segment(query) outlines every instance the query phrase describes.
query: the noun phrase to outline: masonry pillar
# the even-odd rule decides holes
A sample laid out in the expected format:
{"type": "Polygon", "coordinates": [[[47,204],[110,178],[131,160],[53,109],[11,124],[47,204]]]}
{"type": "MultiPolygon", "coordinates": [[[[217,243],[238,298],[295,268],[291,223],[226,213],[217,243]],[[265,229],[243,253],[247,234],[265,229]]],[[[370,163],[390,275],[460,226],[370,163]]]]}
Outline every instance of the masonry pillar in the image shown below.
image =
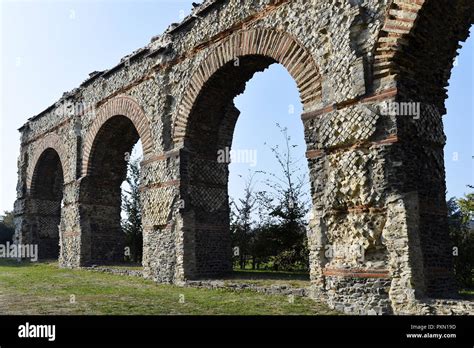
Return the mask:
{"type": "MultiPolygon", "coordinates": [[[[16,189],[17,191],[17,198],[14,205],[14,213],[15,233],[13,237],[13,242],[17,244],[26,244],[31,243],[32,240],[30,222],[28,218],[29,202],[27,195],[27,173],[28,155],[25,147],[22,146],[20,150],[20,155],[18,159],[18,180],[16,189]]],[[[23,141],[24,136],[22,136],[23,141]]]]}
{"type": "Polygon", "coordinates": [[[207,137],[200,133],[201,141],[196,140],[196,134],[191,134],[189,142],[186,139],[180,153],[180,176],[181,180],[180,195],[185,204],[182,210],[182,217],[185,224],[183,228],[184,256],[184,274],[188,279],[221,277],[232,271],[232,252],[230,226],[230,212],[228,191],[229,163],[230,159],[223,155],[230,153],[235,125],[240,113],[231,101],[223,110],[218,128],[211,130],[214,134],[207,137]]]}
{"type": "Polygon", "coordinates": [[[85,265],[123,262],[125,258],[125,235],[122,231],[120,213],[121,215],[121,190],[120,186],[121,182],[96,176],[88,175],[80,179],[80,203],[79,208],[81,220],[81,263],[85,265]]]}
{"type": "Polygon", "coordinates": [[[83,250],[81,247],[81,239],[82,235],[80,217],[79,195],[80,189],[80,181],[74,180],[69,182],[65,183],[63,193],[64,196],[61,216],[61,220],[59,228],[60,243],[60,252],[59,263],[60,267],[73,268],[79,267],[82,265],[83,257],[83,250]]]}
{"type": "Polygon", "coordinates": [[[143,261],[144,273],[146,277],[162,283],[178,283],[184,281],[183,258],[183,248],[182,219],[180,212],[184,205],[179,196],[179,166],[180,160],[179,151],[171,151],[144,160],[141,164],[141,192],[143,239],[143,261]]]}
{"type": "Polygon", "coordinates": [[[185,256],[191,257],[194,261],[193,267],[184,271],[187,278],[218,277],[232,271],[231,241],[230,234],[230,216],[227,187],[228,163],[217,163],[217,150],[213,156],[207,157],[197,152],[181,150],[181,196],[185,203],[183,214],[189,223],[183,231],[186,244],[185,256]]]}
{"type": "Polygon", "coordinates": [[[13,237],[13,242],[16,244],[31,244],[33,240],[32,233],[32,222],[28,214],[30,210],[30,201],[27,195],[26,170],[27,155],[24,148],[21,148],[21,153],[18,162],[19,179],[17,185],[17,198],[14,205],[14,215],[15,233],[13,237]]]}
{"type": "Polygon", "coordinates": [[[329,108],[303,115],[305,125],[313,200],[313,215],[311,220],[309,236],[312,288],[315,297],[324,296],[330,305],[347,313],[373,313],[384,314],[393,312],[393,297],[398,296],[398,301],[406,304],[414,302],[416,295],[423,296],[424,292],[423,268],[420,245],[420,201],[417,192],[406,187],[406,156],[398,140],[396,115],[384,114],[383,106],[386,100],[394,100],[397,91],[389,90],[374,97],[364,99],[358,103],[329,108]]]}
{"type": "Polygon", "coordinates": [[[57,259],[59,255],[59,231],[60,207],[57,202],[53,201],[37,200],[25,197],[17,200],[15,204],[15,222],[16,226],[14,238],[14,243],[21,245],[34,245],[38,247],[38,259],[57,259]]]}
{"type": "Polygon", "coordinates": [[[404,174],[404,192],[413,192],[417,199],[418,205],[418,227],[422,259],[424,271],[423,276],[426,289],[426,295],[430,297],[449,297],[456,296],[457,291],[454,279],[453,256],[453,246],[449,236],[447,215],[444,151],[446,138],[444,134],[442,116],[445,112],[444,108],[427,102],[419,102],[417,98],[407,99],[407,97],[400,98],[399,104],[408,110],[409,106],[418,111],[413,115],[398,115],[399,146],[401,169],[404,174]]]}

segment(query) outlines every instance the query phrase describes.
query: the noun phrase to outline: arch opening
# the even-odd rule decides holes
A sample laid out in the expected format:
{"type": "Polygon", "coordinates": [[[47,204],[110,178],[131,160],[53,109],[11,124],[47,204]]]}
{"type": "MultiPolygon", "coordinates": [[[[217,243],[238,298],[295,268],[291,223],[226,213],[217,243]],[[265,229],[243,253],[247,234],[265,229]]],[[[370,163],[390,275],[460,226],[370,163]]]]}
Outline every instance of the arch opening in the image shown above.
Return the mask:
{"type": "Polygon", "coordinates": [[[266,279],[290,278],[301,282],[302,286],[309,286],[309,266],[309,255],[307,233],[311,204],[310,199],[309,170],[305,154],[307,147],[304,134],[304,123],[300,121],[302,107],[296,83],[286,69],[280,64],[275,63],[262,73],[258,73],[247,83],[245,92],[234,99],[235,104],[241,112],[233,133],[229,173],[229,191],[231,210],[231,230],[235,277],[259,277],[266,279]]]}
{"type": "MultiPolygon", "coordinates": [[[[193,230],[184,232],[190,234],[187,239],[193,241],[192,251],[188,257],[194,260],[193,269],[185,275],[189,278],[218,278],[230,274],[233,269],[233,256],[235,251],[232,247],[230,225],[229,182],[229,161],[223,160],[220,154],[231,151],[236,124],[240,114],[234,103],[234,98],[243,93],[247,83],[257,72],[261,72],[278,61],[265,55],[244,55],[223,65],[205,82],[190,112],[183,142],[181,174],[182,190],[181,195],[186,203],[184,213],[192,217],[194,221],[193,230]]],[[[258,137],[258,131],[253,134],[258,137]]]]}
{"type": "Polygon", "coordinates": [[[58,153],[53,148],[48,148],[41,154],[35,167],[30,191],[31,203],[34,208],[32,216],[32,244],[38,244],[38,257],[40,260],[51,259],[58,259],[60,250],[59,247],[59,229],[63,196],[64,178],[62,164],[58,153]]]}
{"type": "Polygon", "coordinates": [[[139,142],[140,136],[134,124],[127,116],[118,115],[110,118],[101,126],[94,140],[88,161],[87,174],[82,180],[80,197],[81,205],[81,221],[83,229],[83,264],[112,264],[124,262],[127,258],[129,249],[126,236],[122,227],[122,185],[126,179],[128,166],[134,146],[139,142]]]}

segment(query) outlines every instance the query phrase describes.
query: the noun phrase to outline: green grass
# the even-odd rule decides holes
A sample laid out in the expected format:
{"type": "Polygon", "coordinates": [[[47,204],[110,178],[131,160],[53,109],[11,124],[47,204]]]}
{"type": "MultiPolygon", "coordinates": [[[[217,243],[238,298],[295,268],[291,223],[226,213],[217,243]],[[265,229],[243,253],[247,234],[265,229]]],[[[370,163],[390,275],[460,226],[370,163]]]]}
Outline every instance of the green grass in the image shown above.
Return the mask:
{"type": "MultiPolygon", "coordinates": [[[[474,288],[470,287],[472,288],[467,288],[460,291],[460,294],[467,299],[472,300],[474,300],[474,288]]],[[[474,282],[474,276],[473,276],[471,284],[473,284],[474,282]]]]}
{"type": "Polygon", "coordinates": [[[19,264],[14,261],[0,260],[0,314],[51,314],[138,315],[309,315],[338,314],[322,304],[306,298],[295,298],[292,304],[286,296],[265,295],[250,291],[211,290],[192,288],[184,288],[171,285],[160,285],[144,279],[83,270],[59,269],[55,263],[23,263],[19,264]],[[70,303],[71,296],[75,297],[75,303],[70,303]],[[180,304],[180,298],[185,300],[180,304]]]}
{"type": "Polygon", "coordinates": [[[225,277],[226,283],[242,283],[253,284],[261,286],[282,285],[287,285],[296,288],[305,288],[310,286],[309,274],[304,272],[265,271],[261,270],[245,270],[235,269],[232,275],[225,277]]]}
{"type": "Polygon", "coordinates": [[[119,264],[101,265],[96,265],[95,268],[101,269],[105,268],[107,269],[126,270],[132,270],[139,271],[143,270],[143,269],[142,265],[139,265],[131,263],[117,263],[119,264]]]}

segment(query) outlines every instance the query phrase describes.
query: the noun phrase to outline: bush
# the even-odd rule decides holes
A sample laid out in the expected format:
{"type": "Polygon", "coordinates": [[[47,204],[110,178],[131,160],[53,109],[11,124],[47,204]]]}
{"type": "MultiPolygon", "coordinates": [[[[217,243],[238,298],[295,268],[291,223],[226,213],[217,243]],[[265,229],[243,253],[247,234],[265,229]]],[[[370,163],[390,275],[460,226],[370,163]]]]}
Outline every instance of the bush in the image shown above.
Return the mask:
{"type": "Polygon", "coordinates": [[[13,239],[14,232],[14,228],[7,226],[2,222],[0,222],[0,244],[6,245],[5,244],[8,242],[12,243],[13,239]]]}
{"type": "Polygon", "coordinates": [[[472,202],[474,202],[474,194],[469,194],[464,199],[456,200],[453,198],[448,201],[448,211],[449,231],[451,239],[455,248],[457,248],[454,258],[455,277],[460,286],[467,288],[473,288],[474,264],[474,232],[470,227],[470,219],[472,215],[472,202]]]}
{"type": "Polygon", "coordinates": [[[5,211],[3,215],[0,218],[0,244],[5,244],[8,242],[12,243],[15,230],[13,220],[13,213],[11,212],[5,211]]]}

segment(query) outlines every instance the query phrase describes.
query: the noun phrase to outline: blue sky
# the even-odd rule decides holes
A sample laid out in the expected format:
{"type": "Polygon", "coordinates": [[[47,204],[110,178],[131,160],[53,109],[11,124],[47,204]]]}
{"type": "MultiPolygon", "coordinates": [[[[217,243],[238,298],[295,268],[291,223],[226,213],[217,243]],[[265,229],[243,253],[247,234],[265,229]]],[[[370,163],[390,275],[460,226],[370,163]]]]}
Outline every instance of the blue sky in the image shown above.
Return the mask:
{"type": "MultiPolygon", "coordinates": [[[[75,88],[93,71],[113,67],[123,56],[148,43],[152,36],[162,33],[170,23],[177,22],[190,11],[192,1],[182,0],[138,1],[102,0],[60,1],[47,0],[31,1],[16,1],[2,0],[1,5],[1,19],[0,152],[0,212],[12,208],[15,197],[17,158],[19,154],[19,134],[17,130],[28,118],[37,114],[60,98],[63,92],[75,88]]],[[[300,120],[301,107],[295,83],[283,67],[274,64],[266,72],[257,74],[248,84],[247,91],[236,99],[236,104],[242,113],[237,125],[233,145],[234,149],[257,149],[258,165],[251,170],[277,170],[277,166],[267,146],[262,145],[265,141],[272,145],[280,143],[283,139],[275,125],[276,122],[288,127],[294,143],[299,145],[294,152],[297,157],[303,157],[305,150],[302,124],[300,120]]],[[[453,72],[447,105],[448,111],[445,121],[448,144],[446,148],[446,163],[449,196],[459,196],[467,191],[466,184],[473,183],[473,161],[471,157],[474,153],[473,124],[474,39],[470,39],[463,49],[453,72]]],[[[231,164],[230,195],[238,196],[243,183],[237,174],[244,174],[249,170],[249,165],[231,164]]],[[[308,172],[303,160],[301,171],[308,172]]]]}

